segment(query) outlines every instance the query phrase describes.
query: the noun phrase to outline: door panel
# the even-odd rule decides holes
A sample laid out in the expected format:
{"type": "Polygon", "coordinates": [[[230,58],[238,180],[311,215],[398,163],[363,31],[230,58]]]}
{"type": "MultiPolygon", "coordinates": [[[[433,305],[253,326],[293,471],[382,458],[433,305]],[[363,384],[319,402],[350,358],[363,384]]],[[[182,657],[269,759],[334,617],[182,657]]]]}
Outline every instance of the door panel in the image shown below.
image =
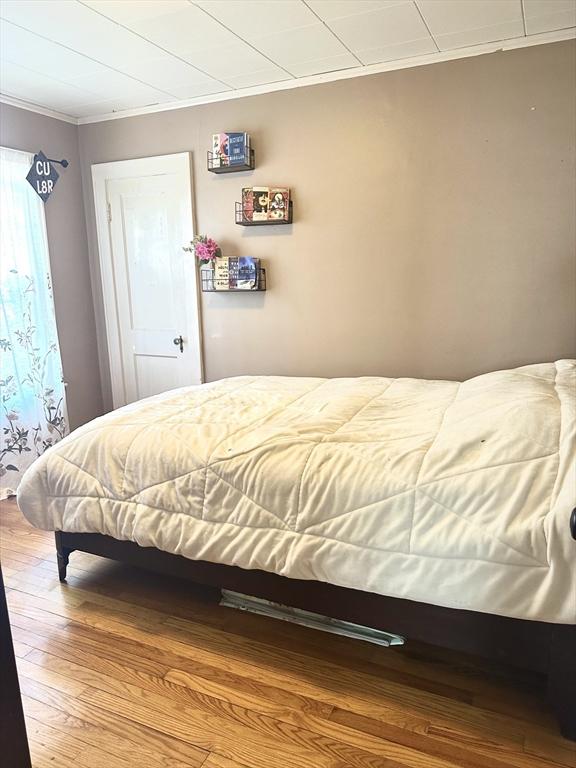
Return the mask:
{"type": "MultiPolygon", "coordinates": [[[[115,406],[130,402],[177,387],[201,383],[202,373],[195,264],[191,256],[181,248],[191,239],[191,202],[189,170],[171,161],[179,155],[107,164],[93,167],[93,174],[100,168],[100,199],[107,207],[108,269],[102,269],[112,374],[115,406]],[[182,348],[173,340],[183,338],[182,348]],[[168,161],[167,166],[162,173],[162,161],[168,161]]],[[[106,255],[100,235],[103,218],[99,216],[99,239],[101,257],[106,255]]],[[[97,181],[95,176],[96,205],[98,209],[97,181]]]]}
{"type": "Polygon", "coordinates": [[[150,186],[160,186],[157,179],[152,179],[146,184],[136,183],[128,181],[108,183],[109,197],[112,207],[112,219],[115,220],[115,208],[119,203],[122,222],[126,269],[127,268],[133,328],[163,327],[163,322],[168,328],[177,325],[176,298],[173,291],[176,266],[169,247],[169,241],[174,239],[169,231],[170,205],[175,205],[163,189],[151,190],[150,186]]]}
{"type": "Polygon", "coordinates": [[[144,355],[134,355],[135,372],[139,399],[151,396],[160,392],[179,386],[180,382],[175,375],[175,369],[174,358],[144,355]],[[172,386],[165,386],[170,382],[172,386]]]}

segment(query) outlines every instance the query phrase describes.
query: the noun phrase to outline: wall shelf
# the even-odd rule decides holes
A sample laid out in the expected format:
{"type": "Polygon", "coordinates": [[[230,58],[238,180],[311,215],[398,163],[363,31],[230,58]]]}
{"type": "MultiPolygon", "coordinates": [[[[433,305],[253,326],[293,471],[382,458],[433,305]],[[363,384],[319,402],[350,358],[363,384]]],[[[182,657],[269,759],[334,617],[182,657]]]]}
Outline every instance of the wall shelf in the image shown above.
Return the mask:
{"type": "Polygon", "coordinates": [[[247,161],[241,164],[221,165],[222,162],[218,153],[210,151],[207,152],[207,170],[216,174],[225,174],[246,171],[251,171],[255,169],[255,156],[254,149],[249,149],[249,157],[247,161]]]}
{"type": "Polygon", "coordinates": [[[290,199],[288,206],[288,215],[286,219],[281,219],[251,220],[246,218],[244,211],[243,205],[240,201],[235,203],[235,224],[243,226],[275,226],[291,224],[293,221],[293,204],[290,199]]]}
{"type": "Polygon", "coordinates": [[[207,292],[224,293],[235,292],[245,294],[266,291],[266,269],[261,267],[258,270],[258,274],[257,287],[249,289],[234,288],[218,289],[214,287],[214,272],[210,269],[200,270],[201,283],[201,288],[202,292],[207,292]]]}

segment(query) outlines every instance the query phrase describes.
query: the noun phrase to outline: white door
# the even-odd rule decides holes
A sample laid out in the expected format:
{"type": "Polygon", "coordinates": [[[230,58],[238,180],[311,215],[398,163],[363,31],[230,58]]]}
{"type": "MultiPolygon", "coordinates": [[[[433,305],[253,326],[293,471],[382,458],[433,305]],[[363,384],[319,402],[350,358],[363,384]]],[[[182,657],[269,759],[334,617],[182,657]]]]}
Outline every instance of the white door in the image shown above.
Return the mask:
{"type": "Polygon", "coordinates": [[[181,154],[92,165],[100,259],[112,382],[114,408],[176,387],[202,383],[202,368],[196,271],[192,254],[182,251],[193,237],[190,154],[181,154]]]}

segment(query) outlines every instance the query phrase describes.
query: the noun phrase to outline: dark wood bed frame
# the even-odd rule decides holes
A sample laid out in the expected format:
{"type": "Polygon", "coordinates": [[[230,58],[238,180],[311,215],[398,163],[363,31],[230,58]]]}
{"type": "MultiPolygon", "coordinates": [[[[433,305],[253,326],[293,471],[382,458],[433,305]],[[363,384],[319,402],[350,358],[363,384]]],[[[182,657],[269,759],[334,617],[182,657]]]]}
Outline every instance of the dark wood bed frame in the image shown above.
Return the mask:
{"type": "MultiPolygon", "coordinates": [[[[69,555],[76,550],[113,559],[160,573],[190,580],[203,585],[237,592],[398,634],[406,638],[478,655],[547,675],[548,699],[558,719],[563,736],[576,742],[576,625],[562,625],[516,619],[464,610],[451,609],[339,587],[325,583],[292,579],[265,572],[189,559],[100,534],[56,532],[56,539],[59,579],[65,581],[69,555]]],[[[576,508],[572,513],[570,524],[572,536],[576,539],[576,508]]]]}

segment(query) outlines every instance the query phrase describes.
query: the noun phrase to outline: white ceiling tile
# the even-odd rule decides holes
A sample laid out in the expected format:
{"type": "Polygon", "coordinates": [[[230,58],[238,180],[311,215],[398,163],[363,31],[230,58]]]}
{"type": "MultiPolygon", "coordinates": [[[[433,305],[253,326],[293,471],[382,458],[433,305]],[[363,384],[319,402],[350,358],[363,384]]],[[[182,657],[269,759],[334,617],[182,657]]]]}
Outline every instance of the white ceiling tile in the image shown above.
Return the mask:
{"type": "Polygon", "coordinates": [[[87,75],[96,73],[102,70],[102,65],[86,57],[62,47],[35,34],[3,20],[0,24],[0,59],[31,69],[39,71],[48,71],[53,78],[67,80],[72,72],[78,75],[87,75]]]}
{"type": "Polygon", "coordinates": [[[187,3],[185,7],[158,17],[129,23],[130,28],[150,41],[170,52],[179,55],[197,47],[203,48],[225,46],[238,42],[238,38],[232,33],[197,7],[187,3]]]}
{"type": "MultiPolygon", "coordinates": [[[[116,98],[94,101],[84,104],[73,103],[63,108],[63,111],[76,117],[85,117],[123,111],[129,109],[134,109],[151,106],[145,99],[139,98],[116,98]]],[[[166,97],[166,101],[170,101],[171,97],[166,97]]]]}
{"type": "Polygon", "coordinates": [[[192,83],[176,86],[171,86],[170,92],[175,99],[188,99],[232,90],[230,86],[224,84],[216,80],[212,80],[212,84],[192,83]]]}
{"type": "Polygon", "coordinates": [[[363,64],[369,65],[383,62],[397,60],[435,53],[437,50],[432,38],[429,38],[390,45],[356,51],[357,55],[363,64]]]}
{"type": "Polygon", "coordinates": [[[19,98],[35,102],[58,110],[71,103],[86,103],[97,99],[94,93],[48,77],[41,73],[9,62],[3,62],[0,68],[0,90],[5,94],[15,95],[19,98]]]}
{"type": "Polygon", "coordinates": [[[502,41],[518,37],[524,37],[524,27],[523,22],[514,21],[457,33],[434,36],[437,44],[440,51],[445,51],[468,47],[485,43],[502,41]]]}
{"type": "Polygon", "coordinates": [[[201,72],[192,65],[170,55],[164,54],[156,58],[130,62],[132,63],[124,67],[124,71],[131,76],[156,88],[173,93],[173,88],[194,85],[201,87],[214,87],[215,91],[222,87],[222,83],[201,72]]]}
{"type": "Polygon", "coordinates": [[[307,26],[316,23],[317,19],[307,6],[300,0],[235,0],[231,2],[227,0],[195,0],[195,4],[220,21],[242,38],[251,41],[257,38],[294,28],[307,26]]]}
{"type": "Polygon", "coordinates": [[[524,28],[521,5],[517,0],[459,0],[417,0],[417,4],[440,50],[447,50],[501,40],[524,35],[524,28]]]}
{"type": "Polygon", "coordinates": [[[348,52],[338,38],[329,31],[324,24],[318,22],[311,26],[288,30],[253,40],[253,45],[278,64],[290,70],[291,65],[320,58],[326,58],[344,54],[348,52]]]}
{"type": "Polygon", "coordinates": [[[522,21],[521,3],[515,0],[455,0],[415,0],[425,18],[433,35],[452,34],[512,21],[522,21]]]}
{"type": "Polygon", "coordinates": [[[50,110],[51,112],[58,113],[54,116],[59,119],[73,118],[77,117],[72,111],[46,103],[40,99],[30,98],[25,96],[20,92],[12,92],[6,89],[1,89],[1,95],[10,99],[14,99],[27,105],[34,111],[50,110]]]}
{"type": "Polygon", "coordinates": [[[394,5],[378,10],[362,14],[336,19],[330,22],[330,26],[342,41],[353,51],[392,45],[418,40],[429,40],[430,36],[418,11],[413,3],[394,5]]]}
{"type": "Polygon", "coordinates": [[[96,75],[84,75],[80,77],[71,78],[70,82],[77,87],[90,91],[102,99],[106,99],[122,97],[127,98],[132,97],[145,100],[147,104],[162,101],[166,93],[134,79],[128,76],[110,69],[106,70],[96,75]]]}
{"type": "Polygon", "coordinates": [[[573,27],[576,26],[576,0],[524,0],[524,10],[527,34],[536,34],[544,32],[573,27]]]}
{"type": "Polygon", "coordinates": [[[168,94],[164,94],[154,101],[151,101],[144,96],[133,96],[129,95],[112,99],[116,102],[118,111],[125,109],[129,109],[146,106],[152,106],[155,104],[160,104],[172,101],[174,100],[172,96],[168,94]]]}
{"type": "Polygon", "coordinates": [[[227,77],[247,74],[269,68],[273,66],[268,59],[245,43],[238,42],[234,45],[213,49],[196,49],[185,54],[185,58],[195,65],[199,67],[213,77],[228,82],[227,77]]]}
{"type": "Polygon", "coordinates": [[[280,68],[270,64],[268,68],[240,75],[227,76],[227,82],[234,88],[244,88],[287,80],[293,80],[292,76],[280,68]]]}
{"type": "Polygon", "coordinates": [[[383,9],[402,4],[410,4],[413,0],[306,0],[310,8],[321,18],[326,21],[383,9]]]}
{"type": "Polygon", "coordinates": [[[81,0],[85,5],[89,6],[96,11],[121,24],[128,26],[133,22],[140,22],[154,19],[184,9],[189,5],[188,0],[81,0]]]}
{"type": "Polygon", "coordinates": [[[123,65],[134,59],[147,59],[159,54],[158,48],[108,19],[95,12],[90,8],[74,0],[27,0],[23,3],[18,0],[2,0],[0,7],[0,16],[55,42],[59,43],[111,67],[121,69],[123,65]]]}
{"type": "Polygon", "coordinates": [[[297,77],[302,77],[358,67],[360,63],[354,55],[348,52],[344,52],[346,53],[335,56],[294,63],[290,65],[290,71],[297,77]]]}

